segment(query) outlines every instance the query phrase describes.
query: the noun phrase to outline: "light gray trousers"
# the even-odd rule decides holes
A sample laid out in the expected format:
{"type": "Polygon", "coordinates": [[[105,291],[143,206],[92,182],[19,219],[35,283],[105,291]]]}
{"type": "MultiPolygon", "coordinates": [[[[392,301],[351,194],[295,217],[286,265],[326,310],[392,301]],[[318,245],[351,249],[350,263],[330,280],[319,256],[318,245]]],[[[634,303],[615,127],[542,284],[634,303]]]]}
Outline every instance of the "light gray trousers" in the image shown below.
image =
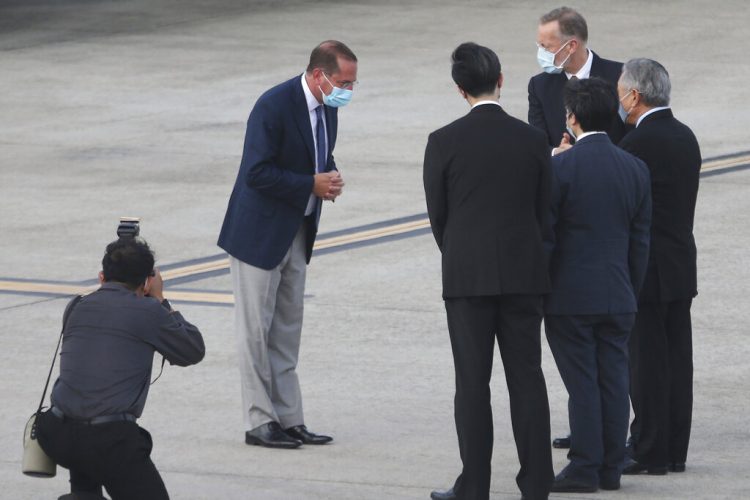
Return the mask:
{"type": "Polygon", "coordinates": [[[247,431],[271,421],[279,422],[283,429],[304,424],[300,387],[296,371],[303,318],[303,301],[306,271],[305,248],[305,229],[303,224],[283,260],[275,269],[266,270],[249,265],[229,256],[235,303],[235,325],[239,359],[244,423],[247,431]]]}

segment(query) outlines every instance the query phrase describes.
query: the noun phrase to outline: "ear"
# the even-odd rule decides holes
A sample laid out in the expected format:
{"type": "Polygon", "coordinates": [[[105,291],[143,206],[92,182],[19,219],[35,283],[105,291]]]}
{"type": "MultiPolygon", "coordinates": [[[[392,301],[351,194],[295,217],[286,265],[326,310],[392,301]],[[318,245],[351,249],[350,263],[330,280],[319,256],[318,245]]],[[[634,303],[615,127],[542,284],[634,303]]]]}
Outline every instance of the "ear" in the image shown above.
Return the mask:
{"type": "Polygon", "coordinates": [[[498,89],[502,88],[502,87],[504,80],[503,75],[504,74],[500,73],[497,84],[498,89]]]}
{"type": "Polygon", "coordinates": [[[103,271],[100,271],[98,274],[99,283],[102,284],[106,283],[105,282],[103,271]]]}
{"type": "Polygon", "coordinates": [[[456,87],[459,93],[462,97],[462,98],[467,99],[467,94],[461,87],[457,85],[456,87]]]}

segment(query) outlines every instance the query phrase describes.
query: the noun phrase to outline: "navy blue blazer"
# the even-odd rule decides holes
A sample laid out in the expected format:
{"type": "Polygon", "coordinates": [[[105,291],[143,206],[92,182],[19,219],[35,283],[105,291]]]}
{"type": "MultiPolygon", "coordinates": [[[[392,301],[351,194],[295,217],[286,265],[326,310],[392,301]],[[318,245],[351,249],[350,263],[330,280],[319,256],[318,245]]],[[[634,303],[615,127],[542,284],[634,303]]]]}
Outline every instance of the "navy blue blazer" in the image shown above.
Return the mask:
{"type": "MultiPolygon", "coordinates": [[[[299,75],[266,91],[256,102],[248,119],[242,160],[217,244],[232,256],[248,264],[265,269],[272,269],[281,262],[305,218],[304,213],[314,186],[315,162],[315,149],[309,113],[299,75]]],[[[332,152],[335,145],[337,129],[337,108],[324,106],[328,142],[327,160],[324,171],[336,170],[332,152]]],[[[306,258],[309,263],[317,230],[317,216],[313,213],[308,222],[306,258]]]]}
{"type": "MultiPolygon", "coordinates": [[[[561,141],[566,128],[565,122],[566,118],[563,100],[563,91],[568,80],[564,72],[557,74],[548,74],[543,72],[531,78],[528,85],[528,123],[544,131],[547,135],[548,144],[553,147],[557,147],[561,141]]],[[[593,58],[590,76],[602,78],[616,87],[617,83],[622,71],[623,63],[603,59],[593,52],[593,58]]],[[[616,115],[607,131],[612,142],[617,144],[628,129],[616,115]]]]}
{"type": "Polygon", "coordinates": [[[581,138],[571,149],[552,158],[552,201],[550,214],[553,230],[547,233],[546,249],[550,258],[551,293],[545,298],[545,313],[550,314],[580,315],[633,313],[637,311],[636,297],[643,283],[648,261],[651,202],[649,169],[641,160],[614,145],[604,133],[581,138]]]}

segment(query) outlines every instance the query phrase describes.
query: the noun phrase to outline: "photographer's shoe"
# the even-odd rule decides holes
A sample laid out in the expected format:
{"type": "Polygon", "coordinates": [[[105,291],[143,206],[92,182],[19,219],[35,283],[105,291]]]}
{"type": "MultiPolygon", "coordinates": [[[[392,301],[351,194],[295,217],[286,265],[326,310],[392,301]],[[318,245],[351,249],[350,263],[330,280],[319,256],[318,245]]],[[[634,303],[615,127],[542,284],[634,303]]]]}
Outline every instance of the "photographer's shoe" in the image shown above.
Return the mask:
{"type": "Polygon", "coordinates": [[[300,441],[304,444],[315,445],[322,445],[330,442],[334,439],[330,436],[318,435],[309,431],[304,424],[303,425],[295,426],[285,429],[284,432],[292,438],[300,441]]]}
{"type": "Polygon", "coordinates": [[[276,448],[293,449],[302,446],[302,441],[292,438],[281,429],[280,425],[276,422],[269,422],[246,432],[245,437],[246,444],[253,445],[257,445],[272,448],[276,448]]]}

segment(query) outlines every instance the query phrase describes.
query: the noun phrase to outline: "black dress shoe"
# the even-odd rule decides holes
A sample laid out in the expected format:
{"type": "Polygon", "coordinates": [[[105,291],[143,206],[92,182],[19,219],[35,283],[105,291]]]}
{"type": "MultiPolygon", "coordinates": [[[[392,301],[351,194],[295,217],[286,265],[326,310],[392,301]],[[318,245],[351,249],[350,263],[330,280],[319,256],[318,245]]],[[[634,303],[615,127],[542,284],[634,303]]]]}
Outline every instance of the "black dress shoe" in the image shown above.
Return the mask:
{"type": "Polygon", "coordinates": [[[606,480],[600,478],[599,487],[603,490],[619,490],[621,486],[620,479],[612,480],[606,480]]]}
{"type": "Polygon", "coordinates": [[[302,445],[302,441],[292,438],[281,429],[280,425],[276,422],[269,422],[246,432],[245,437],[246,444],[253,445],[257,445],[272,448],[279,448],[290,449],[297,448],[302,445]]]}
{"type": "Polygon", "coordinates": [[[330,442],[334,439],[329,436],[315,434],[307,430],[306,425],[299,425],[284,430],[285,433],[292,438],[302,442],[303,444],[316,445],[322,445],[330,442]]]}
{"type": "Polygon", "coordinates": [[[551,492],[566,493],[592,493],[597,492],[598,488],[597,485],[594,485],[573,479],[566,476],[558,475],[555,479],[552,485],[551,492]]]}
{"type": "Polygon", "coordinates": [[[679,463],[673,462],[668,465],[668,469],[670,472],[674,472],[678,473],[685,472],[686,467],[685,463],[679,463]]]}
{"type": "Polygon", "coordinates": [[[563,437],[555,438],[552,443],[553,448],[562,449],[569,449],[571,445],[570,435],[569,435],[565,437],[563,437]]]}
{"type": "Polygon", "coordinates": [[[433,500],[455,500],[458,498],[454,492],[453,488],[446,491],[432,491],[429,497],[433,500]]]}
{"type": "Polygon", "coordinates": [[[668,470],[668,466],[651,466],[643,464],[631,459],[627,459],[622,474],[629,475],[635,475],[645,473],[652,475],[666,475],[668,470]]]}

